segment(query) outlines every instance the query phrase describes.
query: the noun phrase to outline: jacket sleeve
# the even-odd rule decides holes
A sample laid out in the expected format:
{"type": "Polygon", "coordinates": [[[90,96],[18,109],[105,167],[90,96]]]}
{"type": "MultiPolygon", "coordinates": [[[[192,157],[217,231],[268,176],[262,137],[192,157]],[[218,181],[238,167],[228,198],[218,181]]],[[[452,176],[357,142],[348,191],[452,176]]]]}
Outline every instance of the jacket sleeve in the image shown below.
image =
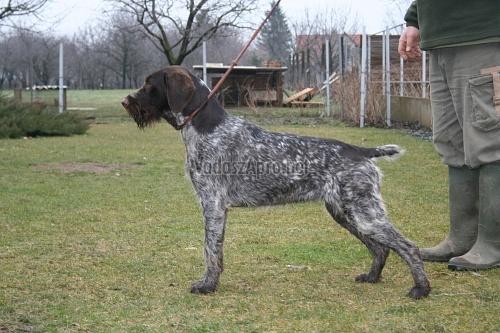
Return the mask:
{"type": "Polygon", "coordinates": [[[418,0],[414,0],[411,4],[406,13],[404,19],[406,22],[406,26],[412,26],[418,28],[419,28],[418,20],[417,1],[418,0]]]}

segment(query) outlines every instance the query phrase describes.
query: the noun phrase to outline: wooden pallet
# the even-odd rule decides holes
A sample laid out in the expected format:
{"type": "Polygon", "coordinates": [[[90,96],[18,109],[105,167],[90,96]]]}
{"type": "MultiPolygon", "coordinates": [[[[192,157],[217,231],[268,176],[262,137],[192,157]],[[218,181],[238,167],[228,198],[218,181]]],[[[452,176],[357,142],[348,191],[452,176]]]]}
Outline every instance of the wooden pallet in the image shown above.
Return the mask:
{"type": "Polygon", "coordinates": [[[293,101],[295,102],[290,102],[289,106],[290,105],[292,107],[309,108],[313,108],[314,107],[319,108],[324,107],[324,103],[322,102],[301,101],[293,101]]]}
{"type": "Polygon", "coordinates": [[[318,90],[315,88],[307,88],[298,92],[287,98],[283,100],[283,105],[288,105],[293,102],[298,101],[307,101],[311,99],[317,92],[318,90]]]}

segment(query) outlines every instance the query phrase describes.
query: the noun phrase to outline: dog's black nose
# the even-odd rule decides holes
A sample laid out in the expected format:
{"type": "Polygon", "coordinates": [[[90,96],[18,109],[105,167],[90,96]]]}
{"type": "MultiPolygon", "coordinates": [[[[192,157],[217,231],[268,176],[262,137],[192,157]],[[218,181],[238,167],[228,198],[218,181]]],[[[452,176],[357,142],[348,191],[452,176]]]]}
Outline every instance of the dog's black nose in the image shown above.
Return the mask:
{"type": "Polygon", "coordinates": [[[129,101],[128,97],[125,97],[122,101],[121,103],[123,107],[127,108],[129,105],[130,104],[129,101]]]}

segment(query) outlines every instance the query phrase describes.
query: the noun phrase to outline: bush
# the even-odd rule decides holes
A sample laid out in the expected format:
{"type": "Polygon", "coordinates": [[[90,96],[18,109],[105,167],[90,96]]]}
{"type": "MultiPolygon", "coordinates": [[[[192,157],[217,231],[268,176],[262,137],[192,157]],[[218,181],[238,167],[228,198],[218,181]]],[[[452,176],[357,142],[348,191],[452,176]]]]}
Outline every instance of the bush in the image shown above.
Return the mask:
{"type": "MultiPolygon", "coordinates": [[[[334,91],[338,92],[337,99],[343,106],[341,120],[354,125],[358,125],[360,120],[360,85],[359,74],[356,70],[345,75],[342,82],[342,86],[338,86],[334,91]]],[[[365,113],[365,125],[372,126],[381,126],[385,124],[386,99],[381,90],[381,85],[373,82],[367,82],[367,91],[365,113]]]]}
{"type": "Polygon", "coordinates": [[[33,137],[40,136],[68,136],[76,134],[83,134],[89,129],[89,124],[84,120],[73,114],[67,112],[60,114],[56,110],[50,109],[43,105],[17,105],[3,96],[0,96],[0,138],[17,138],[27,136],[33,137]]]}

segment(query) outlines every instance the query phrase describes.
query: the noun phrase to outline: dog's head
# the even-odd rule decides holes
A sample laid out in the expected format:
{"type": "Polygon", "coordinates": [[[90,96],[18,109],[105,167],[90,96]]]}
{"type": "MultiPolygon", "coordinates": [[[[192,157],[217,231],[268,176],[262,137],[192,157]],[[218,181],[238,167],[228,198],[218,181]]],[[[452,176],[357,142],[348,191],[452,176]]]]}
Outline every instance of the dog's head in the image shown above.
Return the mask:
{"type": "Polygon", "coordinates": [[[122,104],[129,114],[135,121],[140,129],[159,121],[163,118],[170,122],[177,114],[181,113],[185,115],[192,111],[193,98],[195,94],[195,83],[191,74],[185,69],[179,66],[170,66],[162,70],[155,72],[147,77],[143,86],[136,92],[131,94],[124,98],[122,104]]]}

